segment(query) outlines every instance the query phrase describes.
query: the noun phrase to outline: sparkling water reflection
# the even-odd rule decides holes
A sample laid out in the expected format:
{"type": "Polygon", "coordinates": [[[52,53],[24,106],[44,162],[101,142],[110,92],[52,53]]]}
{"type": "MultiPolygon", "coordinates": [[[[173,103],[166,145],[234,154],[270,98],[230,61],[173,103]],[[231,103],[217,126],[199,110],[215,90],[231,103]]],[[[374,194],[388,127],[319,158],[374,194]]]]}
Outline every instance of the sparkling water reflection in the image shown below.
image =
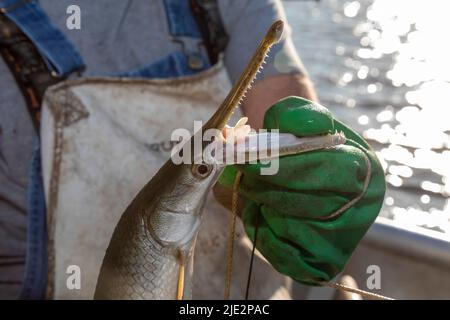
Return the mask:
{"type": "Polygon", "coordinates": [[[385,169],[388,189],[381,214],[406,224],[414,224],[450,234],[450,112],[448,106],[450,99],[450,48],[446,34],[450,27],[450,1],[440,0],[429,1],[417,0],[364,0],[356,1],[334,0],[322,0],[318,2],[284,1],[288,18],[294,33],[294,42],[317,87],[322,103],[330,108],[337,117],[360,132],[373,146],[385,169]]]}

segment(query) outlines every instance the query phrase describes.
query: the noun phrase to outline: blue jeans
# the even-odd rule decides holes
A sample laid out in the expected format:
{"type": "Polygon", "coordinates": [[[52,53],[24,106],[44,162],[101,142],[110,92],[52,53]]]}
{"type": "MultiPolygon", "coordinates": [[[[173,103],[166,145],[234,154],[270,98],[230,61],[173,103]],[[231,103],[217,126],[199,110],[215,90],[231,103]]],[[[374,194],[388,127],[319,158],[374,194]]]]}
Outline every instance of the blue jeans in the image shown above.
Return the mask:
{"type": "MultiPolygon", "coordinates": [[[[27,1],[19,0],[0,0],[0,8],[6,9],[6,14],[29,38],[39,50],[50,69],[59,75],[65,76],[77,71],[84,69],[83,59],[74,46],[61,31],[57,29],[47,16],[40,6],[38,0],[27,1]]],[[[32,160],[30,165],[28,182],[27,237],[27,253],[24,280],[20,299],[42,299],[45,295],[47,280],[47,232],[45,198],[42,177],[40,142],[37,138],[34,148],[32,160]]],[[[147,66],[119,74],[116,76],[147,78],[166,78],[192,75],[209,68],[210,63],[205,53],[201,52],[191,52],[187,50],[174,52],[159,61],[149,63],[147,66]],[[189,55],[195,55],[202,62],[196,68],[192,68],[189,62],[189,55]]],[[[189,38],[201,42],[201,34],[193,16],[188,0],[163,0],[171,36],[180,39],[189,38]]]]}

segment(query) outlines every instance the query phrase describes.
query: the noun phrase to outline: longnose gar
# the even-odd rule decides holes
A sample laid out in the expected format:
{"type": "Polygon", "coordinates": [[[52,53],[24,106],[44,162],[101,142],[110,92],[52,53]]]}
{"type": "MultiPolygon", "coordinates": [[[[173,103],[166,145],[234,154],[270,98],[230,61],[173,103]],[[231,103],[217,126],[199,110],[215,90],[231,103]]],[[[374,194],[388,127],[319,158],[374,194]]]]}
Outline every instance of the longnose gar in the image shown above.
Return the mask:
{"type": "MultiPolygon", "coordinates": [[[[139,193],[122,215],[115,229],[103,261],[98,280],[95,295],[95,299],[170,299],[190,297],[195,241],[199,229],[202,211],[209,191],[217,180],[225,165],[211,163],[175,164],[170,158],[139,193]]],[[[200,131],[204,132],[208,129],[224,129],[232,114],[243,98],[263,64],[271,46],[280,40],[283,30],[283,21],[277,21],[269,29],[240,78],[219,108],[207,122],[200,131]]],[[[298,153],[343,143],[344,137],[338,134],[303,140],[299,138],[293,143],[291,148],[285,146],[280,155],[298,153]]],[[[204,142],[203,148],[209,143],[204,142]]],[[[191,143],[196,138],[192,136],[191,143]]]]}

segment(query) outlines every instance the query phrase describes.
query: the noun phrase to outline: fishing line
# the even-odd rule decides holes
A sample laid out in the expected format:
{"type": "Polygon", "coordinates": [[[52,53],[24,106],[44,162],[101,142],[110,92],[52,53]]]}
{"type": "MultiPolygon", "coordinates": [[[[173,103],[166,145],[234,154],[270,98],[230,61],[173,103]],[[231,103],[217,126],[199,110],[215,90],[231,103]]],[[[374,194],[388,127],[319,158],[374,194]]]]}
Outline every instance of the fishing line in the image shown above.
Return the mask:
{"type": "Polygon", "coordinates": [[[333,288],[339,290],[358,294],[365,298],[379,300],[395,300],[395,299],[385,296],[369,292],[359,289],[347,286],[343,284],[330,281],[321,281],[323,282],[319,282],[319,284],[325,286],[333,288]]]}
{"type": "Polygon", "coordinates": [[[229,228],[229,234],[227,248],[227,265],[225,282],[224,299],[229,300],[232,277],[232,272],[234,249],[234,245],[236,225],[239,195],[238,194],[238,190],[242,176],[243,175],[239,170],[236,175],[235,180],[233,186],[232,197],[231,210],[231,214],[229,228]]]}
{"type": "Polygon", "coordinates": [[[183,300],[184,284],[184,276],[185,270],[184,263],[181,263],[179,269],[178,279],[177,288],[177,300],[183,300]]]}
{"type": "Polygon", "coordinates": [[[246,287],[245,300],[248,300],[249,294],[250,285],[251,281],[251,277],[253,268],[253,264],[255,253],[257,237],[257,235],[259,224],[259,214],[257,214],[255,224],[255,228],[253,242],[253,246],[251,256],[249,269],[248,274],[247,283],[246,287]]]}

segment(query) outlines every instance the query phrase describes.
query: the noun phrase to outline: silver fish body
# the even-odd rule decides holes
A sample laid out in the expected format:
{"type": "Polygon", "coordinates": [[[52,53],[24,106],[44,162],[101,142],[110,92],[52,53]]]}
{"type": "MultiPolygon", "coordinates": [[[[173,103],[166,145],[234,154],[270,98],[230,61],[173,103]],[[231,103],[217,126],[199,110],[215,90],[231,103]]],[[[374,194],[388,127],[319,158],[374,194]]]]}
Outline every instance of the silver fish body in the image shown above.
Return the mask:
{"type": "Polygon", "coordinates": [[[202,211],[208,192],[216,181],[222,169],[217,166],[206,166],[202,172],[209,171],[207,177],[197,175],[192,171],[199,166],[186,164],[176,165],[169,160],[135,198],[122,216],[115,230],[104,258],[97,284],[95,295],[95,299],[175,299],[177,295],[177,288],[180,270],[180,266],[186,266],[186,280],[184,281],[183,298],[189,298],[190,293],[194,246],[200,224],[202,211]]]}

